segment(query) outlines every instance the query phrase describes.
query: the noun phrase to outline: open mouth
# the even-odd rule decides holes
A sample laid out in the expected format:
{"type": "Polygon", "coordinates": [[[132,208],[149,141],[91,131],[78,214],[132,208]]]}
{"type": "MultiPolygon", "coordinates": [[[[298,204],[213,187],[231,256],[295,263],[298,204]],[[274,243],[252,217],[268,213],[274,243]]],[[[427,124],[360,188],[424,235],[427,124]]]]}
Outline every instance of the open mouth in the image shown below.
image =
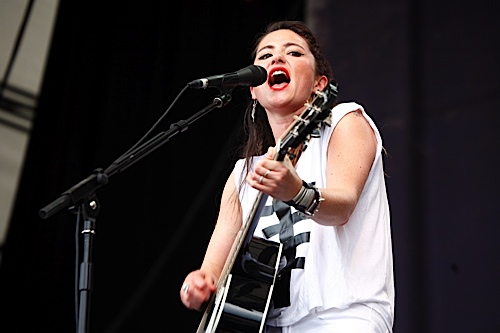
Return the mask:
{"type": "Polygon", "coordinates": [[[290,83],[290,78],[288,72],[283,68],[277,68],[273,70],[270,73],[268,80],[269,85],[272,87],[277,86],[275,87],[282,86],[283,86],[289,83],[290,83]]]}

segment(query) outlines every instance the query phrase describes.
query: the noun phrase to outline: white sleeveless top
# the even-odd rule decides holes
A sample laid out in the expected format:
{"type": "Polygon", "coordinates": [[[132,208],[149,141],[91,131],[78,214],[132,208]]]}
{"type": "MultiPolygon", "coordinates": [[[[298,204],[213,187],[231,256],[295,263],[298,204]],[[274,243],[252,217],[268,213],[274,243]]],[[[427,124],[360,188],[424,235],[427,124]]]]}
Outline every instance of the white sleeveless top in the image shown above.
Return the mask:
{"type": "MultiPolygon", "coordinates": [[[[303,268],[293,268],[291,272],[290,291],[290,306],[269,309],[267,324],[274,326],[288,326],[306,316],[312,311],[320,311],[333,308],[346,309],[353,304],[367,304],[377,312],[389,327],[393,327],[394,303],[394,286],[390,215],[384,176],[382,153],[382,140],[376,125],[359,104],[352,102],[339,104],[332,109],[332,126],[323,126],[320,138],[312,138],[296,165],[296,170],[303,180],[309,183],[314,182],[319,189],[326,187],[326,168],[328,143],[334,128],[343,116],[350,112],[360,111],[372,127],[377,139],[377,153],[358,203],[348,222],[342,226],[321,226],[302,214],[301,220],[293,224],[293,235],[307,235],[306,240],[294,245],[296,257],[304,257],[303,268]]],[[[244,221],[250,212],[258,191],[247,185],[240,193],[240,199],[242,204],[244,221]]],[[[261,217],[254,235],[267,238],[263,231],[267,227],[281,223],[276,214],[261,217]]],[[[244,160],[240,158],[235,165],[236,184],[240,184],[244,160]]],[[[279,235],[272,235],[271,240],[279,242],[279,235]]],[[[272,198],[269,196],[266,206],[272,206],[272,198]]],[[[291,214],[298,214],[292,206],[291,214]]],[[[263,157],[255,157],[256,161],[263,157]]]]}

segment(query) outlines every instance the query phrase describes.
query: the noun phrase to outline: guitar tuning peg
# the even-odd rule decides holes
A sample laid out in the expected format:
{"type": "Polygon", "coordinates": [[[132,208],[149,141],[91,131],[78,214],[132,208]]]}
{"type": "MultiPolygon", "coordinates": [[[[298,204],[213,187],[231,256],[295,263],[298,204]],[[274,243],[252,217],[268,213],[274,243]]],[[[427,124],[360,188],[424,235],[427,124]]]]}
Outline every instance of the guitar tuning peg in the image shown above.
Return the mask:
{"type": "Polygon", "coordinates": [[[305,151],[306,150],[308,146],[309,140],[307,140],[303,142],[302,147],[302,151],[305,151]]]}
{"type": "Polygon", "coordinates": [[[321,129],[317,128],[313,130],[310,135],[313,138],[319,138],[320,136],[320,130],[321,129]]]}
{"type": "Polygon", "coordinates": [[[331,122],[332,112],[330,111],[328,115],[323,122],[324,123],[328,126],[331,126],[331,122]]]}

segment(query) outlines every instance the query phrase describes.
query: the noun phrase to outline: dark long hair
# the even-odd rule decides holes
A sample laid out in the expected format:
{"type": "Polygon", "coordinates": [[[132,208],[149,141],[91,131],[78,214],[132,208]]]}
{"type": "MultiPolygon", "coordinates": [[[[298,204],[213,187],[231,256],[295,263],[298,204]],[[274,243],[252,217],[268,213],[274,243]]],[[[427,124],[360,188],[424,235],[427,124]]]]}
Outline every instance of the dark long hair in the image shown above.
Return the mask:
{"type": "MultiPolygon", "coordinates": [[[[252,120],[252,115],[253,101],[250,101],[245,111],[243,127],[244,135],[248,138],[242,145],[240,149],[242,157],[246,158],[245,168],[242,172],[247,173],[252,162],[253,156],[258,156],[264,154],[270,146],[274,146],[276,143],[264,109],[258,102],[255,108],[255,116],[252,120]]],[[[291,30],[305,39],[311,52],[315,59],[316,66],[315,70],[317,76],[325,75],[330,83],[334,81],[331,67],[325,56],[324,56],[314,35],[305,23],[301,21],[294,21],[286,20],[284,21],[277,21],[269,24],[256,38],[251,56],[255,59],[257,48],[261,40],[270,33],[279,30],[291,30]]],[[[244,177],[242,177],[242,184],[244,181],[244,177]]]]}

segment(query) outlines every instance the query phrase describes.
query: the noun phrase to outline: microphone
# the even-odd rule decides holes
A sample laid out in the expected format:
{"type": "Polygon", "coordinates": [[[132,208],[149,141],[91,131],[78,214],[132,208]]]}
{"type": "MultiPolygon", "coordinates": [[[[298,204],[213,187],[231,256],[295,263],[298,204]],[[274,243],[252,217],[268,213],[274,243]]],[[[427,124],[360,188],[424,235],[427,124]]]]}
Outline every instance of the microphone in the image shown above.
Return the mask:
{"type": "Polygon", "coordinates": [[[212,76],[192,81],[188,83],[188,87],[196,89],[205,89],[209,87],[226,88],[237,86],[250,86],[254,87],[263,84],[267,79],[267,71],[263,67],[255,65],[251,65],[235,72],[212,76]]]}

